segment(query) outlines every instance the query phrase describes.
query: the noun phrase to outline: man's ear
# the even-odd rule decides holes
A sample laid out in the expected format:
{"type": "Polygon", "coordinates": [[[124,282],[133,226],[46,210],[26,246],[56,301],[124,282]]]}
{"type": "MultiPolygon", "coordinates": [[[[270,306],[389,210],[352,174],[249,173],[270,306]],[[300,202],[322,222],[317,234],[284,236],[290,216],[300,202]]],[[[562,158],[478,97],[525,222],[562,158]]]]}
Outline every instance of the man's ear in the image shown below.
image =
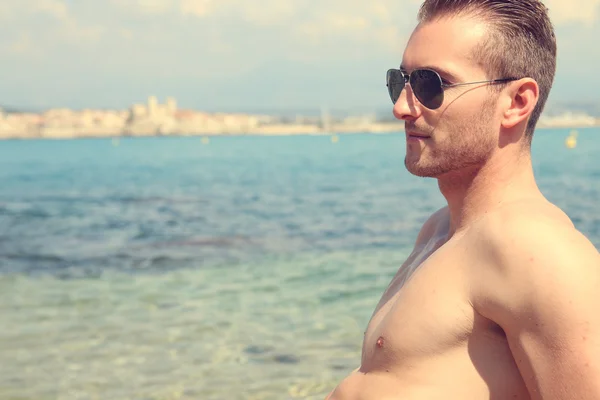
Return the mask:
{"type": "Polygon", "coordinates": [[[510,84],[510,87],[507,92],[508,97],[506,102],[508,106],[504,113],[502,121],[502,126],[507,129],[513,128],[522,122],[528,119],[537,104],[539,97],[539,87],[536,81],[530,78],[523,78],[510,84]]]}

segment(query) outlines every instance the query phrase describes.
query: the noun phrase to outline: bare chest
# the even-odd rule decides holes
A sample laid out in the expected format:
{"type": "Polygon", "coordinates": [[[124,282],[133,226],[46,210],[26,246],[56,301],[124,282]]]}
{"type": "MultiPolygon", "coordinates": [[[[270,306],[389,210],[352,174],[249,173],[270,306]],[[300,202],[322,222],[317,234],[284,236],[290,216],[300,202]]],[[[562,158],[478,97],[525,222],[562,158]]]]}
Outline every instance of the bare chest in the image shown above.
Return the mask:
{"type": "Polygon", "coordinates": [[[468,300],[468,287],[464,268],[458,256],[456,248],[443,246],[432,254],[431,249],[412,255],[398,272],[383,295],[368,325],[363,342],[362,359],[363,367],[394,365],[419,357],[442,353],[465,342],[473,328],[474,319],[473,310],[468,300]]]}

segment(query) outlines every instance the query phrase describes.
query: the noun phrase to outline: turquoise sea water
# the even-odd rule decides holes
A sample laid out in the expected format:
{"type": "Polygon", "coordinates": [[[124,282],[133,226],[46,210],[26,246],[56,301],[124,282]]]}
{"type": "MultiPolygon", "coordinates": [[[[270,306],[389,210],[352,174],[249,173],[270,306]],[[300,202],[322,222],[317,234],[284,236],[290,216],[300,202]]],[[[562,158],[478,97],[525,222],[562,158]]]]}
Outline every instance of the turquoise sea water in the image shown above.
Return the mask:
{"type": "MultiPolygon", "coordinates": [[[[117,147],[108,140],[0,142],[0,399],[269,399],[322,398],[349,372],[358,366],[362,333],[379,296],[408,253],[425,216],[444,204],[434,180],[413,177],[404,170],[404,134],[342,136],[335,145],[325,136],[263,137],[216,137],[207,146],[198,138],[121,139],[117,147]]],[[[580,230],[600,249],[600,129],[579,130],[578,146],[568,151],[563,144],[569,130],[539,130],[533,144],[534,167],[541,188],[548,198],[566,211],[580,230]]]]}

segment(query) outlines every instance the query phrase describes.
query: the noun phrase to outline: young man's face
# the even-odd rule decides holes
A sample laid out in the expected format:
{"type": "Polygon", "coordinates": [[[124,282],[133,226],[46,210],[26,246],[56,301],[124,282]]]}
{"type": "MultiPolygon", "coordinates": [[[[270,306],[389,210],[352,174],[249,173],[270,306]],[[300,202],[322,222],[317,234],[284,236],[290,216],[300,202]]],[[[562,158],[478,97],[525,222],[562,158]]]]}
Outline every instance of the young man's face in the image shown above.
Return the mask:
{"type": "MultiPolygon", "coordinates": [[[[406,85],[394,107],[394,116],[405,121],[407,140],[407,149],[405,164],[408,171],[418,176],[435,177],[470,166],[483,163],[498,145],[499,115],[496,105],[497,96],[484,83],[445,89],[443,102],[440,108],[431,111],[416,100],[411,85],[406,85]],[[412,131],[428,138],[416,138],[409,136],[412,131]]],[[[461,17],[456,17],[432,22],[416,27],[406,47],[401,67],[407,74],[418,68],[429,68],[437,71],[445,83],[463,83],[489,80],[503,77],[488,77],[482,68],[473,57],[473,50],[486,39],[487,26],[472,19],[461,17]]]]}

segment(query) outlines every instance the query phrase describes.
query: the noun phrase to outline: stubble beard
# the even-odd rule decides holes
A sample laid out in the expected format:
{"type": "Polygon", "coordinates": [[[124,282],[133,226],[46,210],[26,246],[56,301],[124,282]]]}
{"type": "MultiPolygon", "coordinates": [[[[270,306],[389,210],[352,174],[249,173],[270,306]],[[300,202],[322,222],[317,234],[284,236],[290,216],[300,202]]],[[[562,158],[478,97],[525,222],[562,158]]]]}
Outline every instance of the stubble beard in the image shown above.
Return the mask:
{"type": "Polygon", "coordinates": [[[416,176],[423,177],[438,178],[444,175],[477,166],[483,165],[490,156],[495,146],[494,138],[490,134],[491,125],[488,117],[483,119],[469,121],[462,126],[445,133],[443,141],[437,141],[435,136],[429,139],[420,150],[407,148],[407,154],[405,158],[405,166],[410,173],[416,176]],[[418,150],[421,154],[408,154],[418,150]]]}

